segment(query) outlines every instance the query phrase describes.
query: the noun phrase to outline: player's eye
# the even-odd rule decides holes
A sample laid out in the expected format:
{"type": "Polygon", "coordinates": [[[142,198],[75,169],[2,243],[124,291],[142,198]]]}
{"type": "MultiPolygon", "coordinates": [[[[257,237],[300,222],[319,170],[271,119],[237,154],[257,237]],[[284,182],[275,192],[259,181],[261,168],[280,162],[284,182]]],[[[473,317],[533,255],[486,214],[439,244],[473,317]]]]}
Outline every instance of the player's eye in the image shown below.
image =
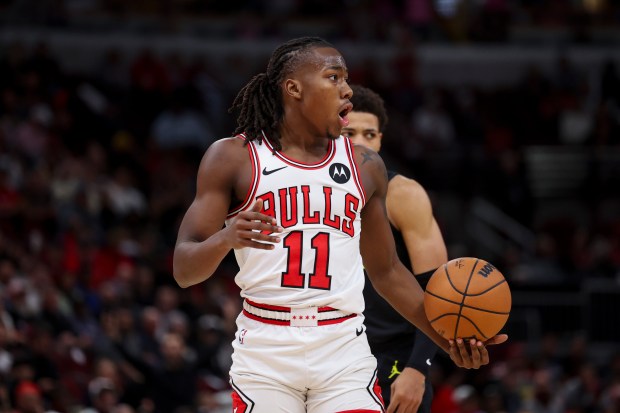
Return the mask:
{"type": "Polygon", "coordinates": [[[369,132],[365,134],[365,138],[368,140],[371,140],[376,138],[377,134],[373,132],[369,132]]]}
{"type": "Polygon", "coordinates": [[[329,76],[329,79],[334,80],[332,81],[337,81],[338,80],[338,76],[337,74],[333,74],[329,76]]]}

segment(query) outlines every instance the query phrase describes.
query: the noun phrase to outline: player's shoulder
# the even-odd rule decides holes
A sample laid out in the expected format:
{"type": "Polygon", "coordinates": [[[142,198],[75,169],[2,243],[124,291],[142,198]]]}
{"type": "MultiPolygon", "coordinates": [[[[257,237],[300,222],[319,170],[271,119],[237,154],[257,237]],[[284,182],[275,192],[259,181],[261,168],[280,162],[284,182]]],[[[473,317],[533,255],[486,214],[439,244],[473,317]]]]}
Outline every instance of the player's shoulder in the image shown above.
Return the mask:
{"type": "Polygon", "coordinates": [[[245,139],[239,136],[235,136],[233,137],[227,137],[219,139],[212,143],[205,153],[203,159],[223,159],[247,157],[247,151],[245,139]]]}
{"type": "Polygon", "coordinates": [[[427,221],[432,215],[432,208],[430,199],[428,193],[420,183],[413,179],[400,175],[396,175],[389,181],[386,198],[386,204],[390,221],[395,227],[401,231],[408,230],[414,230],[427,221]]]}
{"type": "Polygon", "coordinates": [[[411,205],[424,205],[430,202],[428,192],[417,180],[398,174],[389,181],[387,195],[388,203],[395,205],[399,205],[407,208],[411,205]],[[393,200],[397,202],[389,202],[393,200]]]}
{"type": "Polygon", "coordinates": [[[382,158],[378,153],[371,149],[362,145],[352,144],[354,154],[354,158],[356,163],[360,168],[362,170],[378,171],[385,175],[386,171],[385,165],[382,158]]]}
{"type": "Polygon", "coordinates": [[[212,173],[215,171],[223,172],[229,169],[234,169],[244,162],[249,160],[247,147],[244,139],[239,137],[227,137],[214,141],[209,147],[203,155],[199,171],[212,173]]]}
{"type": "Polygon", "coordinates": [[[222,138],[216,141],[210,146],[209,150],[218,151],[231,151],[235,152],[238,151],[246,146],[246,139],[241,135],[237,135],[239,136],[234,136],[222,138]]]}

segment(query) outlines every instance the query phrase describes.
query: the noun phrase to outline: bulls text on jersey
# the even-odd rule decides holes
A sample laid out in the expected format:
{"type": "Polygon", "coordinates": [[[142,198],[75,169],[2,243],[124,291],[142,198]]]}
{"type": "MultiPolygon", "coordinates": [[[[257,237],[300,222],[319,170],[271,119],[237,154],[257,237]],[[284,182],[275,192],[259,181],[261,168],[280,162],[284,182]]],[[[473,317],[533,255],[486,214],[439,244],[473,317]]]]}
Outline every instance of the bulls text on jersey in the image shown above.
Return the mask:
{"type": "Polygon", "coordinates": [[[344,193],[344,216],[337,215],[332,210],[332,204],[333,188],[328,186],[322,186],[322,193],[324,200],[324,207],[320,210],[311,210],[310,201],[312,188],[308,185],[301,185],[282,188],[256,196],[263,200],[263,213],[275,218],[283,228],[288,228],[299,224],[299,205],[303,210],[301,216],[301,224],[322,224],[341,231],[351,237],[355,236],[355,229],[353,223],[357,215],[357,211],[361,201],[351,193],[344,193]],[[280,205],[279,216],[276,216],[276,205],[280,205]]]}

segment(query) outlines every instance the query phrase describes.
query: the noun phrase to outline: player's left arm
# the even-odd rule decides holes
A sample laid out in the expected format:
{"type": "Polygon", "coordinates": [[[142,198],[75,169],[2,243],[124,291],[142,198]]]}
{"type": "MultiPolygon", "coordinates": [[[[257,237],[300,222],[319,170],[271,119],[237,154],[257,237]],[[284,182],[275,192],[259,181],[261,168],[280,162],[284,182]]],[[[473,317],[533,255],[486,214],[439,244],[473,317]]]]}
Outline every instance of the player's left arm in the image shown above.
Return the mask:
{"type": "Polygon", "coordinates": [[[386,202],[388,217],[393,226],[402,234],[413,269],[416,276],[433,271],[448,261],[447,249],[439,226],[434,216],[431,201],[427,192],[417,181],[397,174],[389,183],[386,202]]]}
{"type": "MultiPolygon", "coordinates": [[[[355,150],[355,159],[361,170],[361,176],[367,197],[366,203],[362,212],[362,229],[360,237],[360,247],[365,267],[374,288],[405,318],[421,330],[441,348],[446,351],[458,366],[469,368],[477,368],[489,362],[488,351],[482,342],[473,340],[467,344],[460,340],[448,342],[433,329],[426,316],[423,303],[424,292],[409,270],[402,264],[397,256],[393,237],[387,217],[385,202],[387,190],[387,175],[384,163],[375,151],[357,146],[355,150]]],[[[491,338],[489,345],[505,341],[503,337],[499,339],[491,338]]]]}
{"type": "MultiPolygon", "coordinates": [[[[392,225],[400,232],[403,237],[416,279],[420,285],[424,289],[435,269],[447,261],[447,250],[439,226],[434,218],[430,199],[425,189],[417,181],[398,175],[389,181],[386,202],[388,217],[392,225]]],[[[416,330],[414,345],[404,369],[391,385],[391,401],[388,407],[388,413],[398,410],[417,411],[423,399],[425,390],[425,383],[431,363],[437,351],[437,345],[420,330],[416,330]]]]}
{"type": "MultiPolygon", "coordinates": [[[[424,187],[414,180],[398,175],[389,182],[386,202],[388,217],[391,223],[403,236],[415,277],[424,290],[434,271],[448,260],[448,255],[446,246],[438,224],[434,216],[431,201],[424,187]]],[[[437,349],[433,342],[421,331],[417,330],[413,349],[407,365],[417,370],[426,377],[430,363],[433,358],[437,349]]]]}

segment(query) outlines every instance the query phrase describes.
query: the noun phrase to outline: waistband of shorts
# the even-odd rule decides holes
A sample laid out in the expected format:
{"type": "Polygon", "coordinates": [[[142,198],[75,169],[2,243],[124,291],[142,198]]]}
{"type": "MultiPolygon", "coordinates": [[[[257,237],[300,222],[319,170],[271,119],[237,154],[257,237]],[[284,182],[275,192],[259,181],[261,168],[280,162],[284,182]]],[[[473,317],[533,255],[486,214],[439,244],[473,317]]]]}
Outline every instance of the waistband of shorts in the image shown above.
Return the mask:
{"type": "Polygon", "coordinates": [[[341,323],[357,316],[357,313],[349,313],[338,310],[331,307],[316,307],[294,308],[258,303],[245,299],[243,303],[243,314],[248,318],[268,324],[284,326],[311,327],[341,323]]]}

